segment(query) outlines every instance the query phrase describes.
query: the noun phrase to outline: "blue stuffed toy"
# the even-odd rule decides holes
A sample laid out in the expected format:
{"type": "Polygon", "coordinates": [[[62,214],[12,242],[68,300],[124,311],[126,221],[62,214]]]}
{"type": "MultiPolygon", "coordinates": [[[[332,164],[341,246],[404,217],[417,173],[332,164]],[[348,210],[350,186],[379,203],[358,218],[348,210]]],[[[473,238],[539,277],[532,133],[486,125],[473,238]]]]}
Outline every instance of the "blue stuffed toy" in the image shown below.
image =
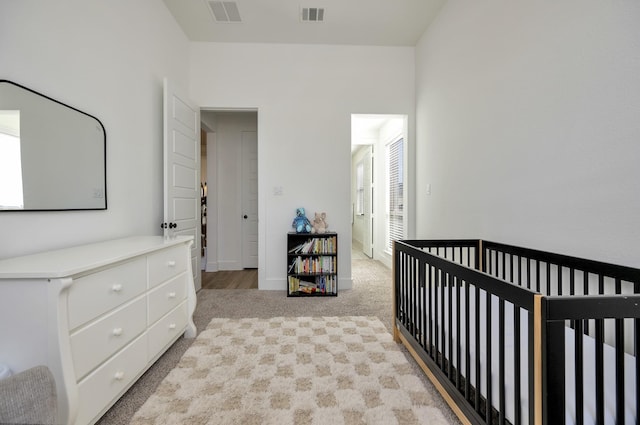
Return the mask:
{"type": "Polygon", "coordinates": [[[297,233],[310,233],[312,227],[310,222],[306,217],[304,208],[297,208],[296,212],[296,216],[293,221],[292,226],[297,233]]]}

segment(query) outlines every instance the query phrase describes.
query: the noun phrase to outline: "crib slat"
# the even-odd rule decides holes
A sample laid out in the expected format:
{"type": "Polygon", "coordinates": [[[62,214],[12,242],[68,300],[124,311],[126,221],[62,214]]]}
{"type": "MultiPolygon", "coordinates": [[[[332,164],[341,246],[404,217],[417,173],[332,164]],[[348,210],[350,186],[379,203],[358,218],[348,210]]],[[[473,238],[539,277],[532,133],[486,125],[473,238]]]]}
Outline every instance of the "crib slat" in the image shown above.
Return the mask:
{"type": "Polygon", "coordinates": [[[456,326],[456,339],[457,343],[455,347],[456,355],[456,387],[459,391],[461,388],[461,371],[462,367],[461,358],[461,324],[462,319],[461,314],[461,300],[460,296],[461,292],[461,281],[454,277],[455,286],[456,290],[456,311],[457,315],[456,326]]]}
{"type": "Polygon", "coordinates": [[[548,296],[552,295],[551,280],[551,266],[549,262],[546,262],[546,295],[548,296]]]}
{"type": "Polygon", "coordinates": [[[491,293],[487,291],[485,292],[486,306],[485,328],[486,342],[486,408],[486,422],[490,425],[492,422],[492,378],[492,333],[491,320],[492,314],[491,293]]]}
{"type": "Polygon", "coordinates": [[[570,295],[575,295],[575,270],[574,268],[570,268],[570,295]]]}
{"type": "Polygon", "coordinates": [[[481,384],[482,386],[481,377],[481,367],[480,356],[481,358],[480,341],[480,289],[477,285],[475,288],[475,369],[476,373],[475,380],[475,397],[474,404],[476,412],[480,414],[481,413],[480,402],[481,384]]]}
{"type": "MultiPolygon", "coordinates": [[[[589,273],[585,271],[583,271],[583,293],[584,295],[588,295],[590,291],[589,290],[589,273]]],[[[589,334],[589,320],[585,320],[584,327],[584,332],[585,334],[589,334]]]]}
{"type": "Polygon", "coordinates": [[[413,281],[414,283],[411,287],[411,323],[413,323],[413,334],[415,338],[419,338],[418,333],[420,330],[420,325],[418,322],[418,285],[415,283],[419,282],[418,277],[418,266],[417,261],[415,258],[411,263],[411,274],[413,277],[412,283],[413,281]]]}
{"type": "Polygon", "coordinates": [[[446,337],[445,326],[446,322],[445,313],[445,293],[446,277],[446,273],[439,269],[440,281],[440,323],[439,321],[441,327],[440,334],[439,351],[441,360],[440,365],[442,371],[446,374],[445,351],[446,353],[446,337]]]}
{"type": "Polygon", "coordinates": [[[528,424],[537,424],[536,419],[539,413],[538,408],[541,407],[542,400],[538,400],[538,396],[536,392],[537,384],[536,386],[537,376],[536,353],[539,352],[539,346],[537,342],[535,328],[536,330],[536,323],[540,323],[540,318],[535,315],[535,308],[528,311],[527,320],[528,331],[527,334],[528,348],[527,359],[528,363],[527,367],[528,375],[528,424]]]}
{"type": "Polygon", "coordinates": [[[624,371],[624,323],[622,319],[617,319],[615,326],[616,338],[615,336],[616,344],[615,350],[616,364],[616,416],[617,418],[616,423],[624,424],[624,408],[625,410],[624,401],[624,382],[625,378],[624,371]]]}
{"type": "Polygon", "coordinates": [[[521,414],[521,374],[523,373],[521,367],[521,339],[520,330],[521,324],[520,307],[514,304],[514,366],[513,370],[515,391],[514,422],[515,425],[519,425],[522,421],[521,414]]]}
{"type": "Polygon", "coordinates": [[[635,365],[636,371],[635,376],[636,380],[635,384],[636,396],[636,416],[637,420],[640,420],[640,319],[634,319],[635,337],[635,365]]]}
{"type": "Polygon", "coordinates": [[[502,279],[506,280],[506,268],[505,253],[506,252],[502,251],[502,279]]]}
{"type": "Polygon", "coordinates": [[[576,425],[583,425],[584,421],[584,398],[583,394],[584,378],[583,373],[584,369],[583,364],[583,320],[576,320],[575,325],[574,338],[575,336],[575,359],[574,363],[575,371],[575,395],[576,417],[576,425]]]}
{"type": "Polygon", "coordinates": [[[536,264],[536,290],[537,292],[541,292],[540,268],[540,262],[539,260],[535,260],[536,264]]]}
{"type": "Polygon", "coordinates": [[[427,320],[428,322],[428,347],[427,352],[432,359],[434,358],[433,351],[433,324],[432,320],[434,308],[433,307],[432,291],[434,286],[432,280],[432,266],[427,264],[427,283],[428,287],[426,293],[427,297],[427,301],[429,312],[427,320]]]}
{"type": "Polygon", "coordinates": [[[510,268],[509,266],[510,274],[510,279],[509,281],[513,283],[514,281],[514,270],[513,263],[514,265],[513,258],[513,254],[509,254],[509,258],[510,268]]]}
{"type": "Polygon", "coordinates": [[[551,424],[566,424],[565,410],[565,326],[563,321],[547,321],[546,328],[546,334],[544,338],[547,347],[545,352],[546,362],[543,384],[546,395],[546,423],[551,424]]]}
{"type": "Polygon", "coordinates": [[[434,267],[434,305],[435,309],[434,314],[434,352],[433,354],[436,365],[440,366],[441,362],[440,363],[441,357],[439,354],[440,352],[440,330],[441,326],[440,319],[441,299],[439,295],[439,292],[441,288],[441,284],[440,280],[441,272],[440,270],[434,267]]]}
{"type": "Polygon", "coordinates": [[[595,352],[596,374],[596,422],[599,424],[604,424],[604,364],[603,360],[604,328],[604,319],[596,319],[595,322],[596,335],[595,352]]]}
{"type": "Polygon", "coordinates": [[[505,391],[505,316],[505,310],[504,299],[500,298],[499,301],[499,372],[498,376],[499,394],[499,425],[505,425],[505,414],[506,410],[505,391]]]}
{"type": "MultiPolygon", "coordinates": [[[[624,343],[624,323],[623,319],[615,319],[615,346],[616,380],[616,423],[620,424],[624,423],[624,343]]],[[[621,294],[621,281],[617,277],[615,281],[616,293],[621,294]]]]}
{"type": "Polygon", "coordinates": [[[427,313],[425,300],[425,296],[427,288],[425,278],[425,263],[421,262],[418,265],[419,289],[418,292],[419,301],[420,305],[419,310],[420,341],[422,348],[426,351],[427,347],[426,336],[426,321],[427,313]]]}
{"type": "Polygon", "coordinates": [[[470,393],[470,383],[471,379],[470,366],[471,359],[470,358],[470,316],[470,292],[469,283],[465,282],[464,288],[465,294],[465,323],[464,327],[465,331],[465,345],[466,349],[464,355],[465,353],[465,385],[464,392],[466,400],[470,401],[471,394],[470,393]]]}
{"type": "Polygon", "coordinates": [[[452,287],[454,282],[454,277],[447,273],[446,274],[446,281],[448,296],[448,338],[446,342],[447,346],[446,348],[447,370],[447,376],[452,380],[453,354],[452,352],[453,346],[453,291],[452,287]]]}
{"type": "Polygon", "coordinates": [[[562,295],[563,291],[562,278],[562,267],[559,263],[556,267],[557,267],[557,293],[559,296],[562,295]]]}
{"type": "Polygon", "coordinates": [[[531,260],[528,258],[526,258],[526,263],[527,283],[527,289],[531,289],[532,278],[531,273],[531,260]]]}

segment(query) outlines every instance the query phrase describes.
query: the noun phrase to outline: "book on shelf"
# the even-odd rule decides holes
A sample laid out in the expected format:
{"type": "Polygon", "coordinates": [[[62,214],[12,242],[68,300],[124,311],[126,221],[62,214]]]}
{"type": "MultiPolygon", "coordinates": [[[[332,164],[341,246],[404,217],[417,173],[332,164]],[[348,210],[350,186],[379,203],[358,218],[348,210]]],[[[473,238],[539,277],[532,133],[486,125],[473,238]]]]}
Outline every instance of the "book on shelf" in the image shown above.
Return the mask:
{"type": "Polygon", "coordinates": [[[295,246],[287,251],[291,254],[336,254],[336,236],[332,236],[330,237],[315,237],[311,238],[304,242],[295,246]]]}
{"type": "Polygon", "coordinates": [[[289,293],[295,293],[300,292],[310,294],[314,293],[331,294],[335,294],[336,284],[336,276],[318,276],[314,282],[306,281],[294,276],[288,276],[289,293]]]}
{"type": "Polygon", "coordinates": [[[322,256],[311,258],[306,258],[299,256],[292,260],[287,273],[317,274],[318,273],[336,273],[336,258],[333,256],[322,256]]]}

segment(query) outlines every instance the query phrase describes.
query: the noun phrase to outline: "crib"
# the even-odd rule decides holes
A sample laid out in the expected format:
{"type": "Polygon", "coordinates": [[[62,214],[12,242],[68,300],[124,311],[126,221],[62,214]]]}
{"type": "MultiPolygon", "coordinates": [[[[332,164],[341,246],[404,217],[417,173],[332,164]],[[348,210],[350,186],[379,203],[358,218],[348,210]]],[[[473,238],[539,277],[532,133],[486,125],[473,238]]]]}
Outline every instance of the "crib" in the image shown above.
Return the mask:
{"type": "Polygon", "coordinates": [[[394,340],[403,343],[464,424],[638,424],[640,411],[640,270],[601,262],[482,240],[409,240],[394,242],[393,267],[394,340]]]}

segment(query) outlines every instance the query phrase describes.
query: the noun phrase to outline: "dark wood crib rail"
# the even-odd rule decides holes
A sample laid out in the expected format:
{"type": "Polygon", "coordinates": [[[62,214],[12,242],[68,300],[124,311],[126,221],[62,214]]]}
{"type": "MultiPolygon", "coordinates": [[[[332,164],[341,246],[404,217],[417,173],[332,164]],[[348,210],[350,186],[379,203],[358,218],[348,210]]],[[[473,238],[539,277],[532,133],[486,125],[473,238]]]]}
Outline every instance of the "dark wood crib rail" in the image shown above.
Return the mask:
{"type": "MultiPolygon", "coordinates": [[[[565,326],[572,327],[575,337],[575,388],[582,388],[582,335],[594,335],[596,343],[596,406],[598,423],[603,423],[602,348],[606,344],[615,347],[616,395],[617,423],[624,423],[624,380],[635,379],[636,395],[640,386],[638,375],[625,378],[624,361],[625,351],[635,356],[635,370],[639,371],[640,296],[634,294],[639,292],[640,270],[551,253],[478,240],[421,240],[396,242],[394,254],[394,337],[405,344],[464,423],[498,424],[515,423],[564,423],[565,378],[565,326]],[[513,370],[506,370],[505,329],[513,329],[513,370]],[[513,376],[514,402],[507,406],[505,376],[513,376]],[[527,341],[520,341],[521,329],[526,325],[527,341]],[[529,382],[524,394],[520,393],[524,377],[529,382]],[[605,336],[605,321],[613,331],[605,336]],[[493,401],[493,386],[497,388],[498,399],[493,401]],[[523,406],[520,402],[522,394],[529,402],[523,406]],[[511,422],[506,417],[507,407],[511,410],[511,422]],[[582,285],[576,285],[576,276],[580,277],[582,285]],[[481,338],[490,341],[482,347],[481,338]],[[525,352],[521,352],[521,344],[526,346],[525,352]],[[497,358],[497,368],[491,365],[497,358]]],[[[575,391],[576,423],[582,423],[583,391],[575,391]]],[[[640,409],[636,404],[636,418],[640,409]]]]}

